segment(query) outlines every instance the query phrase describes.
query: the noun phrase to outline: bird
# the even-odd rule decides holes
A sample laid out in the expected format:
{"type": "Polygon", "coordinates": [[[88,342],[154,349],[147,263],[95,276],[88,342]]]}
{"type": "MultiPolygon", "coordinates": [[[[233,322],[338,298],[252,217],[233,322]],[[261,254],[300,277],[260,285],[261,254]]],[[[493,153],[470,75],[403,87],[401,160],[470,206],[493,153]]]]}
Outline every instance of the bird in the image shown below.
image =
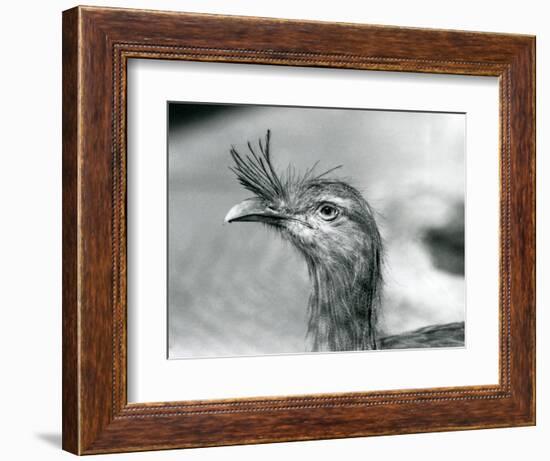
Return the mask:
{"type": "Polygon", "coordinates": [[[317,174],[318,161],[301,175],[291,164],[284,170],[278,172],[272,161],[270,145],[271,131],[267,130],[264,140],[259,139],[257,147],[247,142],[249,152],[243,156],[231,145],[230,152],[233,163],[230,167],[241,186],[253,195],[230,208],[225,218],[225,223],[248,222],[263,223],[292,245],[304,259],[307,266],[311,287],[309,299],[306,339],[310,351],[319,352],[374,350],[378,348],[378,321],[383,283],[383,244],[374,211],[360,192],[347,181],[331,176],[342,164],[317,174]]]}

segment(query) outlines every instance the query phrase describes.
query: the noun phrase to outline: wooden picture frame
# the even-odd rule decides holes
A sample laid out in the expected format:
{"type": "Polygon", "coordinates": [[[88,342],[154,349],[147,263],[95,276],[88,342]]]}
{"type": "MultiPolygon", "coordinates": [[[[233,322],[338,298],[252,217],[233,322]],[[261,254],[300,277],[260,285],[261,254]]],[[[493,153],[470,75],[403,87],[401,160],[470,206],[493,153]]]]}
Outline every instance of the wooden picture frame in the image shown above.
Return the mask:
{"type": "Polygon", "coordinates": [[[86,454],[347,437],[535,425],[535,37],[529,36],[253,18],[90,7],[76,7],[63,13],[63,449],[76,454],[86,454]],[[126,102],[126,62],[132,58],[207,61],[448,74],[495,76],[500,80],[500,308],[499,385],[315,395],[139,404],[127,403],[126,384],[126,102]]]}

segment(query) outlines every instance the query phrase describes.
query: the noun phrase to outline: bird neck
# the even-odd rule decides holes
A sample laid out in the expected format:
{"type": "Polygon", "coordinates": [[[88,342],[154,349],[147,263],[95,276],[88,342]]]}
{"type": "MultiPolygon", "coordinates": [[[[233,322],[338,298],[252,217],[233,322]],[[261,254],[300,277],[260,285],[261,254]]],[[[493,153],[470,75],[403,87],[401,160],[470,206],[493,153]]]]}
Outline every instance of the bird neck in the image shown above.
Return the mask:
{"type": "Polygon", "coordinates": [[[332,259],[323,261],[307,260],[312,286],[309,304],[308,338],[313,351],[343,351],[376,349],[376,321],[382,281],[380,263],[380,251],[376,246],[372,246],[354,259],[347,258],[336,262],[332,259]]]}

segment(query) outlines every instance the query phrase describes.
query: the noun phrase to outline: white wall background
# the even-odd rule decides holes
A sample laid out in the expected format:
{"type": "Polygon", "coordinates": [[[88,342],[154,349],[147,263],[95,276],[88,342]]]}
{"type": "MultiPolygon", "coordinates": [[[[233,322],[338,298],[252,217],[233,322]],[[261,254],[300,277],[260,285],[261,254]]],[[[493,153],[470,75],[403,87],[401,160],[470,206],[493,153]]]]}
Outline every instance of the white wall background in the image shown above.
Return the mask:
{"type": "MultiPolygon", "coordinates": [[[[61,11],[75,5],[69,1],[5,2],[0,19],[0,33],[3,57],[0,76],[0,224],[0,348],[2,355],[0,390],[3,402],[0,412],[1,455],[3,459],[68,459],[72,456],[60,450],[61,398],[61,11]]],[[[543,176],[550,173],[542,155],[550,139],[543,127],[548,126],[550,97],[545,85],[550,73],[550,17],[543,2],[533,0],[484,2],[465,0],[460,2],[410,1],[361,2],[349,0],[335,2],[259,1],[250,0],[114,1],[97,2],[90,0],[88,4],[174,10],[412,26],[536,34],[538,69],[538,250],[538,427],[324,441],[118,455],[117,459],[193,460],[234,459],[366,459],[371,458],[439,460],[461,460],[483,456],[501,460],[546,459],[549,449],[550,426],[549,371],[550,341],[543,336],[549,321],[544,311],[550,309],[544,287],[545,267],[550,261],[550,251],[543,246],[542,235],[549,232],[550,219],[541,213],[550,197],[550,182],[543,183],[543,176]]]]}

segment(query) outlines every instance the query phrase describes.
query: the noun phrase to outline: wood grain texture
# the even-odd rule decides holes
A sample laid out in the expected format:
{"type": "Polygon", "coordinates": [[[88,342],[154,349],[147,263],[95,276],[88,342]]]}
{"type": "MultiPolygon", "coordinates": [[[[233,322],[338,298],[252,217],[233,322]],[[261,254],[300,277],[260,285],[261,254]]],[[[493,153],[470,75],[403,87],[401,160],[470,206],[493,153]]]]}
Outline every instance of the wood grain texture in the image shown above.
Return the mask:
{"type": "Polygon", "coordinates": [[[62,222],[62,283],[63,287],[62,300],[62,398],[63,402],[62,441],[63,448],[74,453],[79,451],[79,414],[78,409],[79,391],[78,372],[79,368],[78,353],[78,275],[77,222],[78,212],[77,189],[78,169],[77,165],[78,113],[78,10],[71,10],[63,16],[62,75],[62,103],[63,107],[62,124],[62,222]]]}
{"type": "Polygon", "coordinates": [[[63,13],[63,449],[80,454],[298,440],[528,425],[535,422],[535,186],[534,37],[525,36],[328,23],[84,7],[79,7],[63,13]],[[399,391],[141,404],[127,404],[126,391],[126,62],[133,58],[186,60],[498,76],[500,80],[501,175],[500,378],[499,385],[399,391]]]}

